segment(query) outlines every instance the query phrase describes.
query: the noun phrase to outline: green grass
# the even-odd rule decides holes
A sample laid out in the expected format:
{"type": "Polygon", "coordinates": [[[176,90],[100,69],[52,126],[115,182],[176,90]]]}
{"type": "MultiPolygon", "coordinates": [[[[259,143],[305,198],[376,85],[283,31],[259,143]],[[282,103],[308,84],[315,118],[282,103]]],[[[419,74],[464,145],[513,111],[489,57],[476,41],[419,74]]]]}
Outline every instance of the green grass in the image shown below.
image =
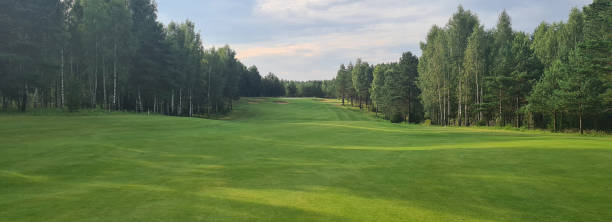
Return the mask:
{"type": "Polygon", "coordinates": [[[124,114],[73,115],[0,115],[0,221],[612,221],[612,138],[472,128],[449,128],[391,124],[376,119],[370,114],[311,99],[284,99],[252,100],[250,105],[243,98],[232,115],[222,120],[124,114]],[[276,100],[287,100],[290,104],[276,104],[276,100]]]}

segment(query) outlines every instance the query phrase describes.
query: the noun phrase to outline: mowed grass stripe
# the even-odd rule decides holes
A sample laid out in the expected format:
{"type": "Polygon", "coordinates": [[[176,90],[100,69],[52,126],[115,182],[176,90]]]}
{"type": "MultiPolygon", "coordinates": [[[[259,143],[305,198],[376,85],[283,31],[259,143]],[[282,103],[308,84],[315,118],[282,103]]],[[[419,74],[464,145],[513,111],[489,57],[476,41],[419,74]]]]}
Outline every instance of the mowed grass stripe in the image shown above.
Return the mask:
{"type": "Polygon", "coordinates": [[[469,128],[448,128],[390,124],[362,111],[341,107],[327,100],[263,98],[257,103],[250,103],[245,98],[235,105],[235,112],[223,120],[215,120],[127,114],[67,116],[56,115],[44,116],[13,115],[0,118],[0,221],[612,221],[612,140],[608,137],[582,137],[571,135],[469,128]],[[278,104],[273,101],[285,101],[289,104],[278,104]]]}

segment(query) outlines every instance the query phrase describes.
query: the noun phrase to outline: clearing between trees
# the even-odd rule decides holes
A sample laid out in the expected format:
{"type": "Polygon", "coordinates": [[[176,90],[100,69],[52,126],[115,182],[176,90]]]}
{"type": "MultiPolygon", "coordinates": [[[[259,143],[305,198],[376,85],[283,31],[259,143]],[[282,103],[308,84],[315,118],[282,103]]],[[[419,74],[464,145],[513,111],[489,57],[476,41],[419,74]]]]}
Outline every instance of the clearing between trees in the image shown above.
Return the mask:
{"type": "Polygon", "coordinates": [[[612,140],[609,136],[589,137],[566,134],[496,130],[485,128],[451,128],[396,124],[377,119],[372,114],[339,106],[326,100],[294,99],[282,106],[275,104],[276,98],[255,100],[242,99],[227,120],[218,120],[118,113],[111,114],[0,115],[0,221],[442,221],[612,221],[612,140]]]}

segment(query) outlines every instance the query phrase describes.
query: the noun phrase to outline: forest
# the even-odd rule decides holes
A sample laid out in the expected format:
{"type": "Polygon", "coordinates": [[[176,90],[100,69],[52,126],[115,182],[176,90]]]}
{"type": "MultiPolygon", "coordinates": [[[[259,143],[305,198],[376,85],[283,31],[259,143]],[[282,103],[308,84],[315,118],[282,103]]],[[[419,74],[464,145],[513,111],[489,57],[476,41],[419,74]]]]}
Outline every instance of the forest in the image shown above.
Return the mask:
{"type": "Polygon", "coordinates": [[[29,109],[53,108],[80,109],[96,109],[162,113],[167,115],[190,116],[197,114],[228,113],[232,108],[232,102],[242,96],[277,95],[265,90],[260,86],[271,87],[278,83],[278,78],[271,74],[262,79],[256,67],[245,67],[236,57],[236,52],[228,46],[204,49],[201,37],[193,22],[162,24],[157,20],[157,6],[152,0],[112,0],[104,1],[92,0],[54,1],[44,0],[24,1],[10,0],[0,2],[0,14],[5,15],[0,21],[4,30],[0,38],[4,44],[0,45],[0,93],[3,111],[16,110],[24,112],[29,109]]]}
{"type": "Polygon", "coordinates": [[[420,46],[423,54],[418,58],[409,52],[403,54],[399,62],[372,65],[358,59],[355,64],[341,65],[335,78],[337,94],[344,104],[345,98],[361,107],[367,107],[393,122],[407,121],[417,123],[423,121],[438,125],[471,126],[509,126],[519,128],[543,128],[557,131],[576,129],[582,133],[584,129],[610,130],[612,125],[612,9],[612,3],[608,0],[597,0],[582,10],[575,8],[571,11],[567,22],[541,23],[531,34],[513,30],[510,16],[505,11],[500,14],[496,27],[487,31],[479,20],[476,14],[459,6],[445,27],[433,26],[420,46]]]}
{"type": "Polygon", "coordinates": [[[192,21],[164,24],[158,21],[156,4],[150,0],[54,0],[10,1],[0,2],[1,24],[4,30],[0,36],[0,94],[3,111],[26,111],[30,109],[94,109],[160,113],[168,115],[188,116],[231,112],[234,101],[242,97],[314,97],[337,98],[345,103],[368,109],[393,122],[403,122],[461,126],[509,126],[519,128],[541,128],[555,131],[588,129],[609,131],[612,124],[612,75],[611,4],[609,0],[597,0],[583,9],[573,8],[566,22],[542,23],[530,34],[513,30],[510,16],[504,10],[494,28],[486,30],[476,14],[460,6],[444,27],[433,26],[422,43],[420,58],[408,51],[397,62],[374,65],[360,59],[341,66],[333,80],[294,81],[281,79],[272,72],[262,77],[255,66],[247,67],[236,58],[236,53],[230,46],[205,48],[199,32],[192,21]]]}

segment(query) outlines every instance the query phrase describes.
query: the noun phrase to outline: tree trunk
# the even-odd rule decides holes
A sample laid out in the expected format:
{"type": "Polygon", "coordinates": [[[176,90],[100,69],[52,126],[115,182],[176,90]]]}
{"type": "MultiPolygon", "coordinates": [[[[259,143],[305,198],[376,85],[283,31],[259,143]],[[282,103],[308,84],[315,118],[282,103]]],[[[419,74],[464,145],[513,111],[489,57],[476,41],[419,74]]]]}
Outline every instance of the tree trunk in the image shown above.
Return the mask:
{"type": "Polygon", "coordinates": [[[174,92],[172,89],[171,94],[171,103],[170,107],[172,108],[170,110],[171,114],[169,115],[173,115],[175,114],[174,103],[174,92]]]}
{"type": "Polygon", "coordinates": [[[378,104],[376,104],[375,109],[375,116],[378,117],[378,104]]]}
{"type": "Polygon", "coordinates": [[[135,105],[135,109],[138,114],[140,111],[140,89],[139,91],[138,89],[137,94],[135,105]]]}
{"type": "Polygon", "coordinates": [[[209,78],[208,83],[208,91],[207,89],[208,93],[207,92],[208,96],[208,110],[207,115],[209,115],[210,117],[211,109],[211,105],[212,107],[211,100],[211,92],[210,94],[211,86],[211,78],[212,74],[211,70],[211,66],[209,64],[209,70],[208,74],[209,78]]]}
{"type": "Polygon", "coordinates": [[[479,92],[480,94],[479,85],[478,72],[475,73],[476,93],[476,104],[478,108],[479,112],[479,114],[477,118],[477,121],[481,121],[481,114],[482,116],[480,109],[480,103],[479,92]]]}
{"type": "Polygon", "coordinates": [[[462,124],[462,100],[463,98],[462,93],[463,95],[462,88],[462,81],[459,79],[461,79],[459,76],[458,87],[458,106],[457,121],[457,125],[461,126],[462,124]]]}
{"type": "Polygon", "coordinates": [[[582,120],[583,108],[582,108],[583,106],[581,102],[579,105],[579,126],[580,134],[583,135],[583,118],[582,120]]]}
{"type": "Polygon", "coordinates": [[[464,126],[468,126],[469,122],[469,116],[467,112],[470,101],[470,93],[471,89],[469,83],[470,80],[469,75],[466,75],[463,83],[462,84],[462,88],[464,92],[462,95],[462,102],[463,112],[462,110],[463,115],[462,117],[464,126]]]}
{"type": "Polygon", "coordinates": [[[553,132],[556,132],[557,130],[556,126],[557,126],[556,122],[557,118],[557,114],[556,110],[553,110],[553,132]]]}
{"type": "Polygon", "coordinates": [[[38,88],[34,88],[34,92],[32,100],[33,109],[39,108],[38,107],[38,88]]]}
{"type": "Polygon", "coordinates": [[[114,46],[114,52],[113,71],[114,75],[113,80],[113,109],[117,109],[117,45],[115,41],[114,46]]]}
{"type": "Polygon", "coordinates": [[[411,86],[409,86],[408,101],[407,118],[407,123],[410,123],[410,118],[412,106],[412,90],[411,86]]]}
{"type": "Polygon", "coordinates": [[[479,105],[479,118],[482,122],[484,119],[484,118],[482,110],[482,104],[484,103],[483,94],[484,94],[483,91],[483,87],[480,87],[479,105]]]}
{"type": "Polygon", "coordinates": [[[98,42],[96,38],[95,48],[94,63],[93,84],[95,85],[92,87],[91,96],[92,96],[91,101],[92,104],[91,105],[94,110],[96,107],[96,99],[97,93],[96,95],[97,89],[97,83],[98,65],[98,42]]]}
{"type": "Polygon", "coordinates": [[[97,67],[94,73],[94,85],[92,99],[92,108],[94,108],[95,109],[97,105],[97,94],[98,80],[97,76],[98,72],[97,67]]]}
{"type": "Polygon", "coordinates": [[[180,88],[179,91],[179,104],[178,111],[177,111],[179,116],[182,115],[182,88],[180,88]]]}
{"type": "Polygon", "coordinates": [[[439,84],[438,82],[438,95],[439,111],[439,118],[437,122],[439,125],[443,125],[442,124],[441,122],[443,118],[442,115],[443,111],[442,106],[442,97],[439,84]]]}
{"type": "Polygon", "coordinates": [[[451,95],[450,90],[450,86],[447,86],[447,115],[446,117],[447,121],[446,125],[450,125],[451,106],[450,99],[451,95]]]}
{"type": "Polygon", "coordinates": [[[106,82],[106,69],[105,58],[106,57],[102,56],[102,73],[103,91],[103,103],[104,103],[102,108],[104,109],[108,109],[109,108],[108,105],[107,91],[106,82]]]}
{"type": "Polygon", "coordinates": [[[520,128],[519,113],[519,96],[517,96],[516,99],[516,112],[515,110],[516,116],[516,128],[520,128]]]}
{"type": "Polygon", "coordinates": [[[564,130],[563,129],[564,116],[564,112],[562,112],[564,111],[560,112],[559,122],[558,129],[560,131],[564,130]]]}
{"type": "Polygon", "coordinates": [[[22,101],[20,105],[20,111],[22,112],[26,112],[26,110],[28,99],[28,87],[26,83],[24,88],[25,92],[22,97],[22,101]]]}
{"type": "MultiPolygon", "coordinates": [[[[464,124],[465,126],[469,126],[470,124],[470,123],[469,119],[470,115],[468,115],[468,107],[470,107],[466,104],[464,104],[464,122],[465,120],[464,124]]],[[[466,100],[467,102],[467,99],[466,100]]]]}
{"type": "Polygon", "coordinates": [[[502,90],[503,89],[499,88],[499,115],[498,113],[501,125],[505,125],[504,121],[502,120],[504,119],[502,115],[502,90]]]}
{"type": "Polygon", "coordinates": [[[62,47],[61,52],[61,87],[61,102],[60,107],[62,107],[63,108],[65,103],[64,84],[64,50],[62,47]]]}

